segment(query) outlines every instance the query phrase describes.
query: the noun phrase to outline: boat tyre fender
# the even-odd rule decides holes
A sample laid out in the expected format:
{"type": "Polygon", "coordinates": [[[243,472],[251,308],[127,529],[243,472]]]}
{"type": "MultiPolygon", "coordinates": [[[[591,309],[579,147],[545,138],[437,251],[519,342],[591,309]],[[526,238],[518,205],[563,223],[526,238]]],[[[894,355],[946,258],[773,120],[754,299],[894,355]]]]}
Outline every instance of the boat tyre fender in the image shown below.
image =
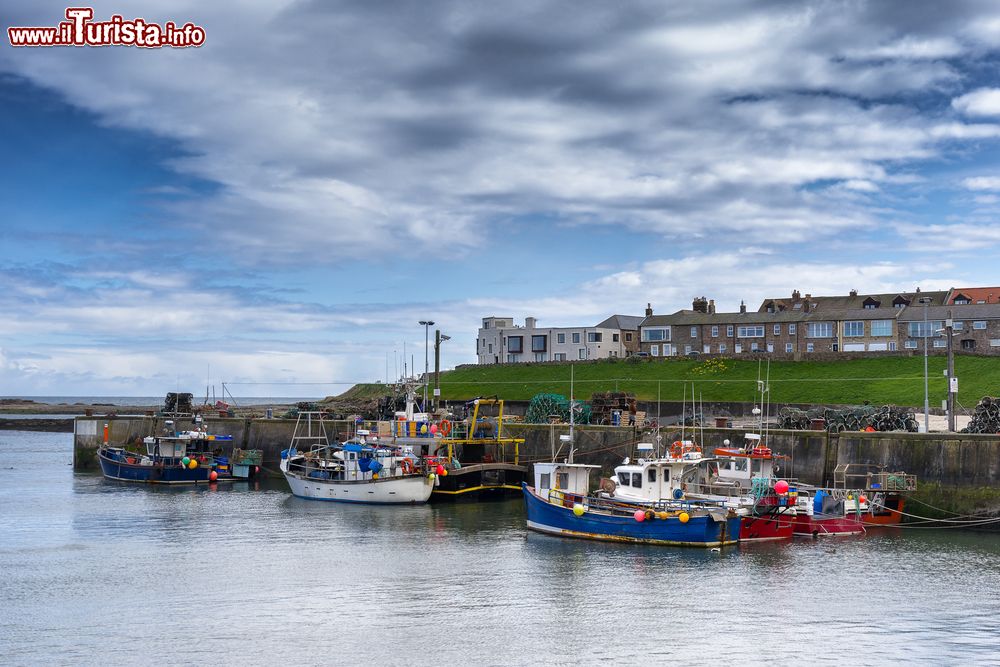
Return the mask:
{"type": "Polygon", "coordinates": [[[440,432],[445,436],[447,436],[451,433],[452,425],[449,420],[445,419],[440,422],[439,427],[440,432]]]}

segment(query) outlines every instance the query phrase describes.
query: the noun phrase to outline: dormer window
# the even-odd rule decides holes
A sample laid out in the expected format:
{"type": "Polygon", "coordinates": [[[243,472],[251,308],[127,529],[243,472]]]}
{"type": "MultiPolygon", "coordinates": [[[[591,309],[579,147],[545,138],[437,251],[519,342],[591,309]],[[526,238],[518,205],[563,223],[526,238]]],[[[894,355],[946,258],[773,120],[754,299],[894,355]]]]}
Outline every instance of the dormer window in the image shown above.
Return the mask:
{"type": "Polygon", "coordinates": [[[879,308],[880,304],[879,300],[872,297],[867,297],[863,302],[863,309],[875,309],[879,308]]]}
{"type": "Polygon", "coordinates": [[[893,308],[904,308],[910,304],[910,300],[902,296],[897,296],[893,301],[893,308]]]}

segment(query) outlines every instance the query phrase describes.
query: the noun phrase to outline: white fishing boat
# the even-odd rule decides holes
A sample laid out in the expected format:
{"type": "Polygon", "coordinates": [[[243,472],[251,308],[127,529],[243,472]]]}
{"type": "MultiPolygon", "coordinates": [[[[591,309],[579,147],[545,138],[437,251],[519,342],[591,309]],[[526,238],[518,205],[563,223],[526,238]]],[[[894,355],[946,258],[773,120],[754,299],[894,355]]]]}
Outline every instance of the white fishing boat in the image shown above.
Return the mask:
{"type": "Polygon", "coordinates": [[[282,453],[280,467],[294,495],[308,499],[340,502],[378,504],[411,504],[424,503],[429,499],[437,478],[433,471],[428,470],[424,460],[407,447],[382,447],[376,441],[368,441],[368,431],[359,431],[356,437],[344,443],[330,444],[321,413],[304,412],[299,414],[290,447],[282,453]]]}

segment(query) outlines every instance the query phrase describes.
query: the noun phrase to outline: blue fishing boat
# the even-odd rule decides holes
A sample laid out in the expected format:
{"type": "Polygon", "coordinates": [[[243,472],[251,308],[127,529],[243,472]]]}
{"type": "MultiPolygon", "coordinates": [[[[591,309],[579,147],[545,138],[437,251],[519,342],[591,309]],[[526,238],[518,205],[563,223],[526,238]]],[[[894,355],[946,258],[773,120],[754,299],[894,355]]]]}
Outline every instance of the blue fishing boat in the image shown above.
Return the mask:
{"type": "Polygon", "coordinates": [[[665,501],[651,504],[625,502],[589,495],[589,473],[595,466],[566,463],[535,463],[534,488],[523,483],[522,490],[526,505],[528,529],[559,536],[610,541],[698,547],[719,547],[738,543],[741,518],[721,503],[680,501],[665,501]]]}
{"type": "Polygon", "coordinates": [[[224,443],[232,444],[232,436],[210,435],[202,429],[181,432],[175,431],[173,420],[164,423],[164,433],[144,438],[145,453],[132,452],[125,448],[110,446],[106,443],[98,449],[98,459],[105,478],[120,481],[143,483],[172,484],[189,484],[208,483],[232,477],[230,465],[220,466],[221,474],[215,469],[217,462],[215,454],[224,443]]]}

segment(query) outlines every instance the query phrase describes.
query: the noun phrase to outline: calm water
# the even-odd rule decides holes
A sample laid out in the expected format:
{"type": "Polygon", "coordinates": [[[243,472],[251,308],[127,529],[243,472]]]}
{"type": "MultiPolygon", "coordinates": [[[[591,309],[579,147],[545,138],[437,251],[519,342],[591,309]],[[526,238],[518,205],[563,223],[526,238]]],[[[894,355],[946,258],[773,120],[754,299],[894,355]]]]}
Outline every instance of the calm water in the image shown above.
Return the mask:
{"type": "Polygon", "coordinates": [[[525,534],[521,503],[394,508],[333,505],[293,499],[278,482],[270,488],[168,489],[122,486],[71,469],[71,435],[0,431],[0,664],[179,664],[208,661],[221,664],[557,665],[568,664],[899,664],[1000,664],[1000,535],[939,531],[893,531],[848,538],[735,548],[722,552],[601,544],[525,534]]]}

